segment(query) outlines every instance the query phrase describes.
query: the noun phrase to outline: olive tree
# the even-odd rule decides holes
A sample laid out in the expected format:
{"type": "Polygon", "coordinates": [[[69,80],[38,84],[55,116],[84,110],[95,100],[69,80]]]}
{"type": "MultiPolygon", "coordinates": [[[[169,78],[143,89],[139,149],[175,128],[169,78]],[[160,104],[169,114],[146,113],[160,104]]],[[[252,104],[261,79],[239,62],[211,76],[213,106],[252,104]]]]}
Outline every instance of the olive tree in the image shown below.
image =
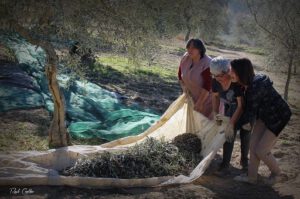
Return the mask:
{"type": "Polygon", "coordinates": [[[296,64],[299,63],[300,39],[300,1],[296,0],[267,0],[263,1],[255,0],[246,0],[247,5],[257,25],[262,29],[265,34],[265,45],[270,47],[268,53],[269,51],[269,57],[274,65],[281,65],[285,67],[287,72],[287,77],[284,92],[284,98],[288,101],[288,92],[293,68],[294,66],[294,73],[296,73],[296,64]]]}
{"type": "Polygon", "coordinates": [[[202,20],[212,22],[208,24],[210,28],[214,28],[214,16],[218,16],[221,1],[204,0],[202,1],[191,0],[187,1],[177,0],[173,1],[169,0],[147,0],[143,1],[137,0],[75,0],[71,1],[65,0],[2,0],[0,3],[0,22],[2,31],[16,32],[22,36],[31,43],[44,49],[47,56],[45,71],[54,105],[54,109],[52,121],[49,130],[49,143],[50,147],[59,147],[71,144],[70,139],[65,123],[65,110],[64,97],[60,90],[56,77],[58,72],[58,64],[62,61],[61,57],[57,53],[57,48],[54,41],[76,41],[84,49],[88,49],[92,51],[97,51],[104,43],[126,52],[130,56],[133,61],[137,59],[146,59],[150,65],[156,53],[155,48],[160,46],[156,43],[158,39],[163,38],[179,33],[185,25],[190,33],[194,27],[201,26],[202,20]],[[192,14],[190,19],[189,16],[190,11],[192,14]]]}
{"type": "Polygon", "coordinates": [[[174,9],[178,15],[178,19],[177,19],[180,23],[183,31],[185,31],[185,41],[187,41],[192,33],[200,32],[202,38],[207,37],[211,39],[218,34],[218,32],[224,23],[227,5],[227,1],[211,0],[177,0],[173,3],[174,5],[174,9]]]}
{"type": "Polygon", "coordinates": [[[52,41],[54,39],[78,41],[82,45],[94,50],[104,41],[117,46],[125,46],[129,52],[137,53],[138,42],[148,41],[153,34],[155,23],[153,23],[151,16],[152,11],[147,8],[147,12],[145,4],[138,0],[124,1],[102,0],[88,1],[80,0],[68,1],[60,0],[56,1],[46,0],[2,0],[0,4],[0,21],[2,31],[16,32],[33,44],[42,47],[47,55],[45,71],[54,105],[54,109],[52,121],[49,130],[49,146],[55,148],[70,145],[70,137],[65,124],[65,110],[64,97],[60,90],[59,85],[56,78],[59,59],[52,41]]]}

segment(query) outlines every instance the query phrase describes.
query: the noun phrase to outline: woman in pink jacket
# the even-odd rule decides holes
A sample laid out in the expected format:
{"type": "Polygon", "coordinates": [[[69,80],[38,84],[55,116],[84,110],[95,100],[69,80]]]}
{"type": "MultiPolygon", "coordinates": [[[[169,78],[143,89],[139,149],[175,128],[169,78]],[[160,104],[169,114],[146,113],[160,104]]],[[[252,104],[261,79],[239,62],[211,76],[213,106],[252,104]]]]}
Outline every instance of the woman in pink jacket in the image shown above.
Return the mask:
{"type": "Polygon", "coordinates": [[[211,57],[206,55],[206,49],[203,42],[199,39],[190,39],[187,43],[186,47],[187,51],[183,56],[180,63],[178,73],[178,78],[181,86],[184,92],[188,93],[192,97],[194,104],[194,110],[201,113],[208,118],[212,119],[212,109],[211,88],[211,84],[212,80],[210,72],[210,67],[211,57]]]}

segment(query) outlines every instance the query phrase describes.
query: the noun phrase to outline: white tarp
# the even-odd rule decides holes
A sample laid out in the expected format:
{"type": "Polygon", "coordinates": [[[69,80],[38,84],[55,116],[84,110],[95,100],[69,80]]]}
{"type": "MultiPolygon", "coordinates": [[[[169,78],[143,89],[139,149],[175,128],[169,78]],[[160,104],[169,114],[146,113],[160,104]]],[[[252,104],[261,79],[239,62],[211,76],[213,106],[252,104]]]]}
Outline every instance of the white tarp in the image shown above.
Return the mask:
{"type": "Polygon", "coordinates": [[[79,187],[95,187],[99,188],[130,187],[142,187],[163,186],[173,184],[189,183],[200,177],[204,172],[219,149],[225,141],[225,137],[223,132],[228,122],[228,118],[224,118],[221,125],[216,124],[215,122],[208,119],[198,112],[193,111],[193,103],[189,96],[182,93],[169,107],[159,120],[146,131],[136,136],[131,136],[119,139],[99,146],[81,145],[77,145],[44,151],[30,151],[8,152],[1,152],[0,157],[1,161],[0,166],[0,185],[17,186],[48,185],[63,185],[79,187]],[[172,176],[132,179],[104,178],[89,177],[67,176],[59,175],[58,171],[73,165],[78,158],[103,151],[119,151],[141,142],[148,137],[163,138],[166,140],[171,140],[178,135],[184,133],[195,133],[202,140],[202,149],[201,154],[204,158],[188,176],[181,175],[177,176],[172,176]]]}

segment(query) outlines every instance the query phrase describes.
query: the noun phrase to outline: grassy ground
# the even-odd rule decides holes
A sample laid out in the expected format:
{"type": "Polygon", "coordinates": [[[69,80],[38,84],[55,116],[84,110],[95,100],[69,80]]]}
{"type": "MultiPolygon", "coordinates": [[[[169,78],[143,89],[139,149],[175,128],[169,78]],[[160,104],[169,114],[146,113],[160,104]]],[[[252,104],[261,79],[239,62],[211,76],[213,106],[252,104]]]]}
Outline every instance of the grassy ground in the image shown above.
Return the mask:
{"type": "Polygon", "coordinates": [[[262,48],[249,46],[250,45],[240,44],[228,43],[219,41],[215,41],[213,42],[209,42],[208,44],[212,46],[216,46],[223,49],[238,51],[243,52],[249,53],[257,55],[264,55],[266,54],[264,50],[262,48]]]}
{"type": "Polygon", "coordinates": [[[48,150],[48,138],[47,131],[50,123],[50,119],[46,110],[44,109],[32,109],[30,110],[20,110],[10,111],[6,113],[0,115],[0,127],[1,131],[0,136],[0,151],[37,150],[48,150]]]}
{"type": "Polygon", "coordinates": [[[160,78],[167,82],[173,82],[177,80],[175,75],[177,70],[174,68],[166,67],[159,64],[160,63],[150,66],[148,66],[146,62],[140,62],[138,66],[136,66],[126,57],[125,57],[118,55],[105,54],[105,55],[100,56],[97,60],[98,64],[96,64],[96,71],[105,76],[110,74],[110,70],[115,70],[121,73],[126,76],[134,76],[134,77],[143,79],[143,78],[155,80],[155,79],[160,78]]]}
{"type": "MultiPolygon", "coordinates": [[[[43,151],[49,149],[48,142],[48,130],[50,123],[51,119],[46,109],[41,108],[36,109],[22,110],[15,110],[0,114],[0,151],[9,151],[34,150],[43,151]]],[[[72,144],[85,145],[99,145],[106,142],[106,141],[100,138],[96,139],[77,139],[71,138],[72,144]]]]}
{"type": "Polygon", "coordinates": [[[118,93],[124,96],[124,103],[129,104],[137,102],[146,108],[150,108],[159,113],[163,113],[167,106],[179,96],[181,92],[180,86],[177,81],[177,67],[171,67],[162,62],[158,62],[151,66],[148,66],[146,62],[141,61],[138,66],[133,64],[125,57],[121,55],[106,54],[102,54],[97,58],[97,62],[95,65],[95,70],[92,74],[88,74],[88,79],[93,82],[107,89],[118,93]]]}

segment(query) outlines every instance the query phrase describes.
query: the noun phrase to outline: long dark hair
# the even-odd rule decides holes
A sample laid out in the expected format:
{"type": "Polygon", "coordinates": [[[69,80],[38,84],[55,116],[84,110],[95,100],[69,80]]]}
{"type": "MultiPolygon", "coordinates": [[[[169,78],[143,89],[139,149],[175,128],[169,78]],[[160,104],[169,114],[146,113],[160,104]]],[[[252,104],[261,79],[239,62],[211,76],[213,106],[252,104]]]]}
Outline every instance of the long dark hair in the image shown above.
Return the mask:
{"type": "Polygon", "coordinates": [[[253,66],[250,60],[246,58],[243,58],[239,59],[235,59],[231,61],[231,67],[239,78],[240,79],[240,83],[244,85],[248,86],[251,84],[252,84],[254,76],[255,75],[253,66]]]}
{"type": "Polygon", "coordinates": [[[202,58],[203,58],[206,52],[206,49],[203,41],[199,39],[195,39],[193,38],[189,40],[186,45],[186,48],[189,48],[192,44],[193,46],[193,47],[199,50],[200,56],[202,58]]]}

